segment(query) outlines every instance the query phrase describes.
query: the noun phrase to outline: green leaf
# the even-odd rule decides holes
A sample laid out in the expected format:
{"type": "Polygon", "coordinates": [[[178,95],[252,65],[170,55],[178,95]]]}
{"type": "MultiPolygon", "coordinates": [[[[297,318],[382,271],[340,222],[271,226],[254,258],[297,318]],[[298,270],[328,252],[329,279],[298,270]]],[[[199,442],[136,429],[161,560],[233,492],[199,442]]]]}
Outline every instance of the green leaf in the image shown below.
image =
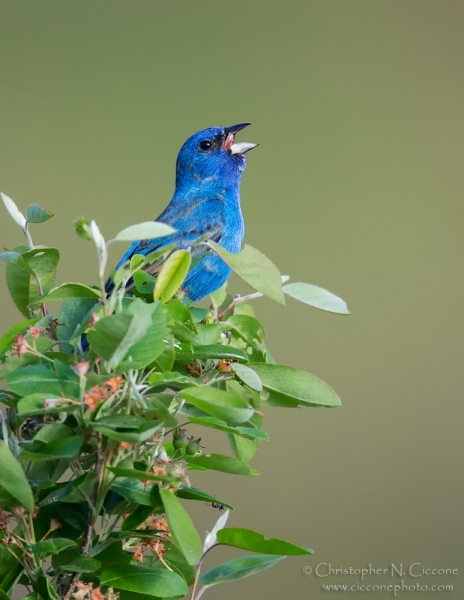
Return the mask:
{"type": "Polygon", "coordinates": [[[224,302],[227,296],[227,281],[226,283],[214,292],[210,294],[210,296],[212,303],[215,308],[219,308],[224,302]]]}
{"type": "Polygon", "coordinates": [[[169,412],[168,408],[162,401],[154,397],[149,400],[150,408],[149,413],[150,417],[160,425],[167,427],[177,427],[178,423],[177,422],[176,416],[169,412]]]}
{"type": "Polygon", "coordinates": [[[42,279],[54,272],[59,262],[60,255],[57,249],[53,248],[35,247],[35,248],[21,254],[18,258],[17,264],[40,279],[42,279]]]}
{"type": "Polygon", "coordinates": [[[149,384],[157,387],[162,386],[166,387],[180,388],[188,386],[196,385],[196,381],[192,378],[186,375],[176,372],[169,372],[161,373],[155,372],[150,375],[148,381],[149,384]]]}
{"type": "Polygon", "coordinates": [[[176,356],[176,360],[182,361],[224,359],[222,360],[235,360],[247,362],[249,361],[248,355],[242,350],[231,346],[219,344],[215,344],[211,345],[195,345],[192,347],[193,353],[187,353],[177,352],[176,356]]]}
{"type": "Polygon", "coordinates": [[[124,312],[105,317],[97,322],[87,335],[90,346],[95,352],[107,360],[110,367],[115,367],[126,355],[134,344],[140,340],[145,334],[152,323],[150,315],[142,313],[138,313],[133,315],[128,312],[124,312]]]}
{"type": "Polygon", "coordinates": [[[145,260],[145,256],[142,254],[135,254],[131,257],[130,262],[130,271],[134,271],[136,270],[144,264],[145,260]]]}
{"type": "Polygon", "coordinates": [[[185,457],[185,459],[190,466],[197,466],[226,473],[238,475],[259,475],[258,471],[246,464],[238,460],[228,456],[216,454],[205,455],[192,457],[185,457]]]}
{"type": "MultiPolygon", "coordinates": [[[[234,314],[228,318],[227,322],[236,333],[249,344],[254,347],[257,347],[257,342],[261,342],[266,336],[266,332],[263,325],[255,318],[251,316],[242,314],[234,314]]],[[[240,303],[236,306],[243,306],[244,303],[240,303]]]]}
{"type": "Polygon", "coordinates": [[[4,355],[5,353],[14,341],[17,335],[22,334],[31,326],[35,324],[39,319],[38,317],[21,322],[10,329],[4,334],[0,338],[0,356],[4,355]]]}
{"type": "Polygon", "coordinates": [[[180,288],[189,270],[191,262],[191,254],[186,250],[181,249],[172,253],[163,264],[157,277],[154,290],[154,296],[155,300],[160,300],[164,303],[168,302],[180,288]]]}
{"type": "Polygon", "coordinates": [[[90,573],[94,572],[100,569],[102,563],[98,560],[85,556],[81,556],[76,557],[71,563],[59,566],[59,570],[63,572],[74,573],[72,572],[90,573]]]}
{"type": "Polygon", "coordinates": [[[178,394],[189,403],[203,411],[228,423],[235,423],[239,424],[249,421],[254,412],[249,406],[246,401],[231,393],[207,386],[200,386],[183,389],[178,394]]]}
{"type": "MultiPolygon", "coordinates": [[[[163,558],[167,565],[184,578],[188,586],[190,586],[194,583],[195,577],[196,565],[193,567],[189,565],[180,550],[169,540],[165,538],[164,543],[165,554],[164,554],[163,558]]],[[[156,567],[155,558],[154,556],[152,559],[152,565],[156,567]]],[[[135,597],[133,600],[137,600],[135,597]]],[[[177,599],[182,600],[182,598],[177,599]]]]}
{"type": "Polygon", "coordinates": [[[112,483],[112,490],[127,500],[136,504],[153,507],[153,511],[162,510],[162,505],[159,493],[159,485],[145,485],[137,479],[129,478],[119,478],[112,483]]]}
{"type": "Polygon", "coordinates": [[[192,423],[219,430],[228,433],[241,436],[250,439],[268,440],[268,436],[266,432],[257,428],[251,427],[229,426],[226,422],[214,417],[204,416],[200,417],[190,416],[188,420],[192,423]]]}
{"type": "Polygon", "coordinates": [[[198,345],[209,345],[218,344],[221,338],[222,331],[229,329],[228,323],[218,323],[216,324],[212,324],[200,325],[198,328],[198,333],[194,339],[194,342],[198,345]]]}
{"type": "Polygon", "coordinates": [[[247,283],[257,291],[279,303],[285,305],[285,300],[281,286],[281,276],[277,268],[266,256],[256,249],[246,244],[241,252],[237,254],[229,252],[221,246],[213,241],[207,242],[221,258],[247,283]]]}
{"type": "Polygon", "coordinates": [[[31,305],[35,305],[44,302],[63,300],[71,298],[87,298],[98,299],[102,296],[100,291],[78,283],[66,283],[53,289],[47,294],[31,303],[31,305]]]}
{"type": "Polygon", "coordinates": [[[113,473],[116,477],[133,478],[138,479],[142,481],[169,481],[173,479],[166,476],[160,476],[151,474],[151,473],[135,469],[124,468],[116,467],[109,467],[108,470],[113,473]]]}
{"type": "Polygon", "coordinates": [[[17,410],[18,399],[18,395],[17,394],[8,392],[4,390],[0,390],[0,403],[12,409],[17,410]]]}
{"type": "MultiPolygon", "coordinates": [[[[88,298],[70,298],[64,301],[59,314],[58,321],[59,325],[56,330],[58,340],[63,341],[68,341],[73,339],[77,331],[81,329],[85,323],[89,312],[95,305],[95,300],[88,298]]],[[[64,344],[60,344],[60,348],[64,350],[64,344]]],[[[70,351],[73,346],[67,346],[70,351]]]]}
{"type": "Polygon", "coordinates": [[[93,426],[105,426],[112,429],[133,429],[135,430],[145,423],[145,418],[136,415],[114,414],[105,416],[94,421],[93,426]]]}
{"type": "Polygon", "coordinates": [[[167,304],[163,305],[163,309],[169,321],[169,325],[171,325],[173,321],[181,323],[192,327],[193,321],[191,313],[187,306],[177,299],[173,299],[172,301],[167,304]]]}
{"type": "Polygon", "coordinates": [[[92,220],[89,227],[89,232],[92,240],[100,256],[100,260],[107,256],[107,249],[105,240],[96,222],[92,220]]]}
{"type": "Polygon", "coordinates": [[[116,430],[106,426],[97,424],[96,421],[93,425],[96,430],[101,432],[105,436],[116,441],[134,443],[141,443],[149,440],[163,425],[158,421],[149,421],[144,423],[136,429],[116,430]]]}
{"type": "Polygon", "coordinates": [[[239,379],[246,385],[252,389],[256,391],[261,392],[263,388],[261,380],[256,372],[250,368],[242,364],[238,363],[234,363],[230,365],[232,370],[239,379]]]}
{"type": "Polygon", "coordinates": [[[303,371],[290,367],[278,365],[262,363],[256,363],[249,366],[259,375],[265,389],[271,393],[267,403],[278,406],[291,406],[295,407],[299,405],[314,406],[336,407],[341,405],[341,401],[333,389],[324,382],[315,376],[303,371]]]}
{"type": "Polygon", "coordinates": [[[150,265],[154,263],[163,258],[166,258],[170,253],[173,250],[177,247],[177,242],[172,242],[174,243],[164,245],[160,248],[143,256],[145,264],[150,265]]]}
{"type": "Polygon", "coordinates": [[[265,552],[266,554],[281,555],[304,555],[313,554],[313,550],[309,548],[301,546],[275,538],[267,538],[262,534],[252,530],[241,528],[225,528],[217,533],[217,538],[219,543],[239,548],[253,552],[265,552]]]}
{"type": "Polygon", "coordinates": [[[15,263],[9,262],[6,267],[6,276],[8,288],[11,296],[17,308],[24,316],[28,317],[30,316],[30,312],[28,308],[29,303],[38,296],[36,285],[32,279],[30,273],[15,263]]]}
{"type": "Polygon", "coordinates": [[[139,300],[135,300],[128,310],[137,316],[141,307],[143,307],[143,312],[148,312],[151,319],[151,323],[145,331],[144,335],[139,341],[132,345],[128,354],[132,360],[140,364],[140,367],[145,367],[154,361],[164,350],[165,346],[164,339],[167,335],[169,331],[167,327],[167,320],[162,308],[161,303],[157,302],[150,304],[146,304],[139,300]]]}
{"type": "Polygon", "coordinates": [[[37,592],[42,600],[59,600],[59,596],[53,587],[52,587],[50,579],[46,576],[42,568],[38,568],[40,569],[35,570],[34,577],[33,589],[37,592]]]}
{"type": "Polygon", "coordinates": [[[64,503],[59,502],[55,504],[59,518],[74,529],[80,532],[85,528],[86,520],[86,516],[83,509],[82,504],[78,504],[64,503]]]}
{"type": "Polygon", "coordinates": [[[58,376],[61,395],[67,398],[76,400],[80,400],[80,381],[79,377],[71,367],[59,360],[54,359],[54,363],[55,369],[58,376]]]}
{"type": "Polygon", "coordinates": [[[135,529],[136,527],[140,525],[149,517],[153,510],[151,506],[141,505],[132,510],[129,514],[124,520],[121,525],[121,530],[124,531],[135,529]]]}
{"type": "Polygon", "coordinates": [[[19,463],[15,458],[9,449],[6,443],[0,441],[0,486],[3,488],[17,500],[18,504],[26,508],[32,513],[34,509],[34,501],[32,491],[25,475],[19,463]]]}
{"type": "MultiPolygon", "coordinates": [[[[94,488],[97,477],[95,471],[90,471],[69,482],[65,485],[61,484],[57,484],[51,493],[44,497],[38,504],[39,507],[42,507],[53,502],[72,504],[87,502],[94,488]]],[[[79,517],[77,510],[74,506],[74,516],[79,517]]],[[[62,516],[60,510],[57,508],[58,513],[62,516]]],[[[71,526],[75,527],[77,522],[71,526]]],[[[68,520],[64,518],[63,520],[68,520]]]]}
{"type": "Polygon", "coordinates": [[[234,507],[226,502],[198,489],[193,487],[188,487],[186,486],[181,488],[176,491],[176,495],[181,498],[191,500],[203,501],[209,503],[217,503],[226,507],[234,511],[234,507]]]}
{"type": "Polygon", "coordinates": [[[285,558],[265,555],[260,555],[256,556],[248,556],[232,560],[215,567],[200,577],[200,583],[206,587],[210,587],[214,585],[238,580],[260,572],[274,565],[285,558]]]}
{"type": "Polygon", "coordinates": [[[41,427],[34,437],[34,442],[41,441],[39,442],[48,443],[62,439],[68,438],[73,435],[74,431],[72,428],[68,426],[63,423],[54,423],[52,424],[46,424],[41,427]]]}
{"type": "Polygon", "coordinates": [[[15,584],[23,571],[23,566],[20,560],[22,553],[18,546],[14,545],[9,547],[9,550],[2,544],[0,544],[0,589],[4,594],[8,594],[15,584]]]}
{"type": "Polygon", "coordinates": [[[168,372],[172,369],[174,362],[176,353],[174,346],[174,340],[172,335],[168,335],[166,339],[165,347],[162,353],[154,360],[154,364],[159,371],[164,372],[168,372]]]}
{"type": "Polygon", "coordinates": [[[115,236],[113,241],[136,241],[141,240],[154,239],[168,236],[176,232],[176,230],[170,226],[164,223],[155,221],[149,221],[130,226],[122,230],[115,236]]]}
{"type": "MultiPolygon", "coordinates": [[[[37,362],[41,359],[35,355],[28,353],[25,354],[20,357],[11,353],[9,350],[6,355],[6,360],[2,365],[0,362],[0,379],[4,379],[10,373],[18,369],[37,362]]],[[[36,340],[36,346],[38,351],[43,353],[47,351],[53,343],[52,339],[45,337],[41,337],[36,340]]]]}
{"type": "Polygon", "coordinates": [[[66,402],[66,399],[56,398],[50,398],[50,394],[44,393],[37,393],[28,395],[20,399],[17,406],[19,416],[28,416],[40,414],[44,414],[62,412],[72,412],[76,410],[76,406],[66,402]],[[46,407],[46,399],[57,401],[50,404],[50,407],[46,407]]]}
{"type": "Polygon", "coordinates": [[[157,568],[151,569],[135,565],[129,564],[127,565],[118,565],[108,569],[103,572],[100,577],[100,584],[106,586],[152,596],[159,598],[169,598],[175,596],[184,596],[188,590],[185,580],[178,574],[165,568],[157,568]]]}
{"type": "Polygon", "coordinates": [[[59,396],[61,390],[57,373],[47,365],[38,364],[40,365],[30,365],[19,368],[7,375],[6,379],[6,383],[12,390],[21,395],[24,396],[36,393],[44,393],[53,396],[59,396]]]}
{"type": "Polygon", "coordinates": [[[150,294],[153,292],[155,284],[155,278],[151,275],[143,270],[139,270],[134,273],[133,278],[134,283],[137,291],[142,294],[150,294]]]}
{"type": "Polygon", "coordinates": [[[59,491],[57,498],[62,502],[71,504],[84,502],[88,501],[94,489],[97,478],[95,471],[90,471],[74,480],[69,482],[63,489],[59,491]]]}
{"type": "Polygon", "coordinates": [[[194,565],[198,563],[202,553],[202,544],[198,535],[189,516],[175,495],[167,490],[160,490],[161,497],[164,507],[169,527],[169,531],[176,545],[185,557],[189,565],[194,565]]]}
{"type": "Polygon", "coordinates": [[[314,307],[322,310],[339,314],[349,315],[350,313],[346,304],[341,298],[322,288],[311,284],[299,282],[295,282],[283,286],[284,293],[297,300],[314,307]]]}
{"type": "Polygon", "coordinates": [[[53,217],[54,213],[48,209],[37,204],[32,204],[27,207],[26,212],[26,221],[33,223],[40,223],[45,222],[53,217]]]}
{"type": "Polygon", "coordinates": [[[67,438],[58,440],[39,446],[41,447],[32,446],[32,449],[28,443],[27,449],[25,449],[21,452],[20,457],[22,461],[28,461],[43,462],[65,458],[69,459],[74,457],[79,451],[83,443],[83,438],[80,436],[71,436],[67,438]]]}
{"type": "Polygon", "coordinates": [[[64,538],[49,538],[30,546],[29,550],[34,554],[44,554],[48,556],[51,555],[57,554],[66,549],[76,546],[76,541],[64,538]]]}
{"type": "Polygon", "coordinates": [[[13,200],[5,194],[0,192],[1,198],[7,210],[11,217],[20,228],[25,231],[26,220],[23,214],[19,210],[19,209],[13,200]]]}
{"type": "Polygon", "coordinates": [[[2,253],[0,253],[0,260],[5,262],[16,263],[18,261],[20,254],[19,252],[11,251],[6,251],[2,253]]]}
{"type": "Polygon", "coordinates": [[[237,459],[245,463],[249,462],[257,452],[259,445],[259,439],[248,439],[232,434],[228,434],[229,443],[233,452],[237,459]]]}

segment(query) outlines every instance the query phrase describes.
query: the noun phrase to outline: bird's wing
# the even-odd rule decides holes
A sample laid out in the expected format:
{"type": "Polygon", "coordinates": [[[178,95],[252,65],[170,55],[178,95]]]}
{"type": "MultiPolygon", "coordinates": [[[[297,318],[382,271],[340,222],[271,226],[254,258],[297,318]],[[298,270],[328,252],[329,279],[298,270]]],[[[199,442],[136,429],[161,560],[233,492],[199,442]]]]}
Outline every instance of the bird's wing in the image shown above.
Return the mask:
{"type": "MultiPolygon", "coordinates": [[[[166,245],[176,242],[179,248],[187,248],[192,246],[201,239],[210,240],[220,242],[222,229],[224,225],[224,202],[220,198],[202,199],[192,203],[182,209],[175,210],[175,206],[169,206],[156,220],[171,225],[177,232],[166,237],[133,242],[117,265],[116,270],[124,266],[136,254],[146,255],[166,245]]],[[[163,261],[161,260],[146,266],[145,270],[151,274],[156,275],[163,261]]],[[[106,293],[112,292],[113,284],[110,277],[105,284],[106,293]]],[[[202,247],[193,248],[192,255],[202,252],[202,247]]]]}

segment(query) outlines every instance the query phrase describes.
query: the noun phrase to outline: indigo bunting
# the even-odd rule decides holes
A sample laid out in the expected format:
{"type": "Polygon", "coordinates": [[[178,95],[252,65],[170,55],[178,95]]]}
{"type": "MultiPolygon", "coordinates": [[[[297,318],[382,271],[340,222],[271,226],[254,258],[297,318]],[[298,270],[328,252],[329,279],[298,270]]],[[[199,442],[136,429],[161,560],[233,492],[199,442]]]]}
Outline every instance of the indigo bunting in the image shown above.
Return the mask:
{"type": "MultiPolygon", "coordinates": [[[[240,204],[240,182],[246,163],[244,154],[258,145],[245,142],[235,143],[235,134],[251,124],[242,123],[228,127],[214,127],[197,132],[184,143],[177,157],[175,192],[168,206],[156,220],[168,224],[176,229],[175,233],[162,238],[133,242],[115,269],[120,269],[135,254],[145,255],[165,245],[175,242],[178,248],[189,248],[201,239],[213,240],[234,254],[240,251],[244,233],[244,225],[240,204]]],[[[233,272],[225,262],[211,251],[205,251],[203,246],[192,247],[192,256],[204,254],[189,272],[181,288],[191,301],[198,301],[222,286],[233,272]]],[[[155,264],[145,268],[154,275],[160,266],[155,264]]],[[[106,292],[111,292],[113,284],[110,278],[106,285],[106,292]]]]}

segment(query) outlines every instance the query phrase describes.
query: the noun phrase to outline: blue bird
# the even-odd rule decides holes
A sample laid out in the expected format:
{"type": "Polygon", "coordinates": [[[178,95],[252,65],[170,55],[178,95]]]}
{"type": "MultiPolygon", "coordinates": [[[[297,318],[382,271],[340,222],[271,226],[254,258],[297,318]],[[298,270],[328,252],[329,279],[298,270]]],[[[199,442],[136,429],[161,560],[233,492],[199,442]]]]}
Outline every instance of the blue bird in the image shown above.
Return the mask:
{"type": "MultiPolygon", "coordinates": [[[[214,127],[197,132],[184,143],[177,157],[175,192],[168,206],[156,220],[168,224],[177,232],[162,238],[133,242],[115,269],[121,269],[134,254],[146,255],[165,245],[175,242],[179,248],[189,248],[201,238],[213,240],[234,254],[240,251],[244,233],[244,225],[240,203],[240,182],[246,165],[245,154],[258,144],[243,142],[235,143],[235,134],[251,124],[242,123],[228,127],[214,127]]],[[[182,286],[187,297],[193,301],[198,301],[219,288],[227,281],[233,270],[211,251],[204,252],[204,247],[192,247],[192,255],[204,253],[200,260],[189,272],[182,286]]],[[[156,264],[147,267],[147,271],[155,275],[160,266],[156,264]]],[[[108,294],[114,286],[110,278],[105,285],[108,294]]]]}

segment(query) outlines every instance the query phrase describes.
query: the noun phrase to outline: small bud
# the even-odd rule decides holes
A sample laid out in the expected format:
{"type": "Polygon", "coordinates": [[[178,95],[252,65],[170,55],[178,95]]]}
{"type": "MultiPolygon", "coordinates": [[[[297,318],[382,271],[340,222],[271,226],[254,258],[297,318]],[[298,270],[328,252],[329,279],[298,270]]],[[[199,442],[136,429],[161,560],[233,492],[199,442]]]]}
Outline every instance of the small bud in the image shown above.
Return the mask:
{"type": "Polygon", "coordinates": [[[77,235],[82,238],[88,241],[92,241],[92,238],[90,230],[90,226],[88,222],[85,218],[80,218],[74,221],[75,226],[77,235]]]}
{"type": "Polygon", "coordinates": [[[56,405],[60,399],[56,398],[51,398],[47,399],[44,399],[43,404],[44,408],[55,408],[56,405]]]}
{"type": "Polygon", "coordinates": [[[187,365],[186,364],[186,368],[190,373],[198,375],[201,375],[201,369],[198,364],[194,363],[191,364],[187,365]]]}
{"type": "Polygon", "coordinates": [[[218,367],[218,371],[222,372],[226,372],[230,374],[232,374],[232,370],[230,365],[230,361],[225,360],[221,360],[219,363],[218,367]]]}
{"type": "Polygon", "coordinates": [[[58,529],[62,528],[63,523],[61,520],[55,519],[51,519],[50,526],[50,532],[54,531],[58,529]]]}
{"type": "Polygon", "coordinates": [[[101,592],[100,587],[95,588],[97,589],[91,591],[90,598],[92,600],[104,600],[106,599],[106,595],[101,592]]]}
{"type": "Polygon", "coordinates": [[[9,520],[13,518],[14,517],[13,513],[10,512],[2,508],[0,508],[0,531],[6,530],[8,528],[9,520]]]}
{"type": "Polygon", "coordinates": [[[178,461],[172,468],[170,471],[170,475],[177,478],[182,478],[186,476],[187,472],[187,466],[186,462],[182,461],[178,461]]]}
{"type": "Polygon", "coordinates": [[[152,468],[152,473],[157,476],[166,476],[167,474],[167,462],[160,460],[156,460],[156,461],[152,468]]]}
{"type": "Polygon", "coordinates": [[[24,336],[20,335],[19,335],[15,337],[16,341],[16,342],[12,344],[12,354],[16,355],[20,357],[28,351],[30,347],[26,340],[25,340],[24,336]]]}
{"type": "Polygon", "coordinates": [[[84,600],[85,597],[89,595],[92,589],[93,585],[92,583],[88,584],[83,583],[85,582],[79,581],[77,584],[77,591],[75,591],[71,596],[77,600],[84,600]]]}
{"type": "Polygon", "coordinates": [[[93,312],[90,317],[88,323],[88,327],[92,327],[100,320],[96,313],[93,312]]]}
{"type": "Polygon", "coordinates": [[[163,448],[162,448],[157,457],[157,461],[159,461],[163,463],[169,463],[170,461],[170,459],[166,452],[167,451],[163,448]]]}
{"type": "Polygon", "coordinates": [[[31,325],[27,331],[27,334],[34,338],[38,338],[41,334],[42,332],[42,328],[40,325],[36,327],[31,325]]]}
{"type": "Polygon", "coordinates": [[[144,560],[143,551],[143,547],[140,543],[136,546],[134,554],[134,558],[140,565],[142,564],[144,560]]]}
{"type": "Polygon", "coordinates": [[[164,532],[169,532],[166,516],[164,514],[160,516],[152,514],[146,519],[145,524],[149,529],[153,529],[164,532]]]}
{"type": "Polygon", "coordinates": [[[76,363],[74,368],[75,372],[80,376],[78,377],[84,377],[87,373],[89,369],[90,361],[82,360],[78,363],[76,363]]]}
{"type": "Polygon", "coordinates": [[[91,412],[95,412],[98,405],[109,397],[108,391],[98,386],[94,386],[90,392],[84,394],[84,402],[89,408],[91,412]]]}
{"type": "Polygon", "coordinates": [[[173,435],[173,445],[174,449],[178,450],[184,447],[185,443],[185,430],[183,430],[179,428],[178,428],[174,430],[173,435]]]}
{"type": "Polygon", "coordinates": [[[123,383],[123,379],[121,375],[120,374],[119,376],[112,378],[105,382],[105,385],[109,387],[112,392],[112,393],[116,393],[120,388],[123,383]]]}
{"type": "Polygon", "coordinates": [[[128,442],[120,442],[119,447],[120,450],[122,451],[126,449],[132,450],[134,446],[135,445],[128,442]]]}
{"type": "Polygon", "coordinates": [[[153,541],[152,539],[150,545],[152,549],[161,561],[165,552],[164,543],[163,541],[158,539],[154,539],[153,541]]]}
{"type": "Polygon", "coordinates": [[[120,594],[115,592],[114,592],[112,587],[109,587],[107,591],[107,599],[110,600],[119,600],[119,598],[120,594]]]}
{"type": "Polygon", "coordinates": [[[200,447],[199,442],[201,441],[201,437],[195,440],[192,435],[192,437],[188,439],[188,443],[185,449],[185,453],[189,456],[194,456],[200,453],[200,447]]]}

